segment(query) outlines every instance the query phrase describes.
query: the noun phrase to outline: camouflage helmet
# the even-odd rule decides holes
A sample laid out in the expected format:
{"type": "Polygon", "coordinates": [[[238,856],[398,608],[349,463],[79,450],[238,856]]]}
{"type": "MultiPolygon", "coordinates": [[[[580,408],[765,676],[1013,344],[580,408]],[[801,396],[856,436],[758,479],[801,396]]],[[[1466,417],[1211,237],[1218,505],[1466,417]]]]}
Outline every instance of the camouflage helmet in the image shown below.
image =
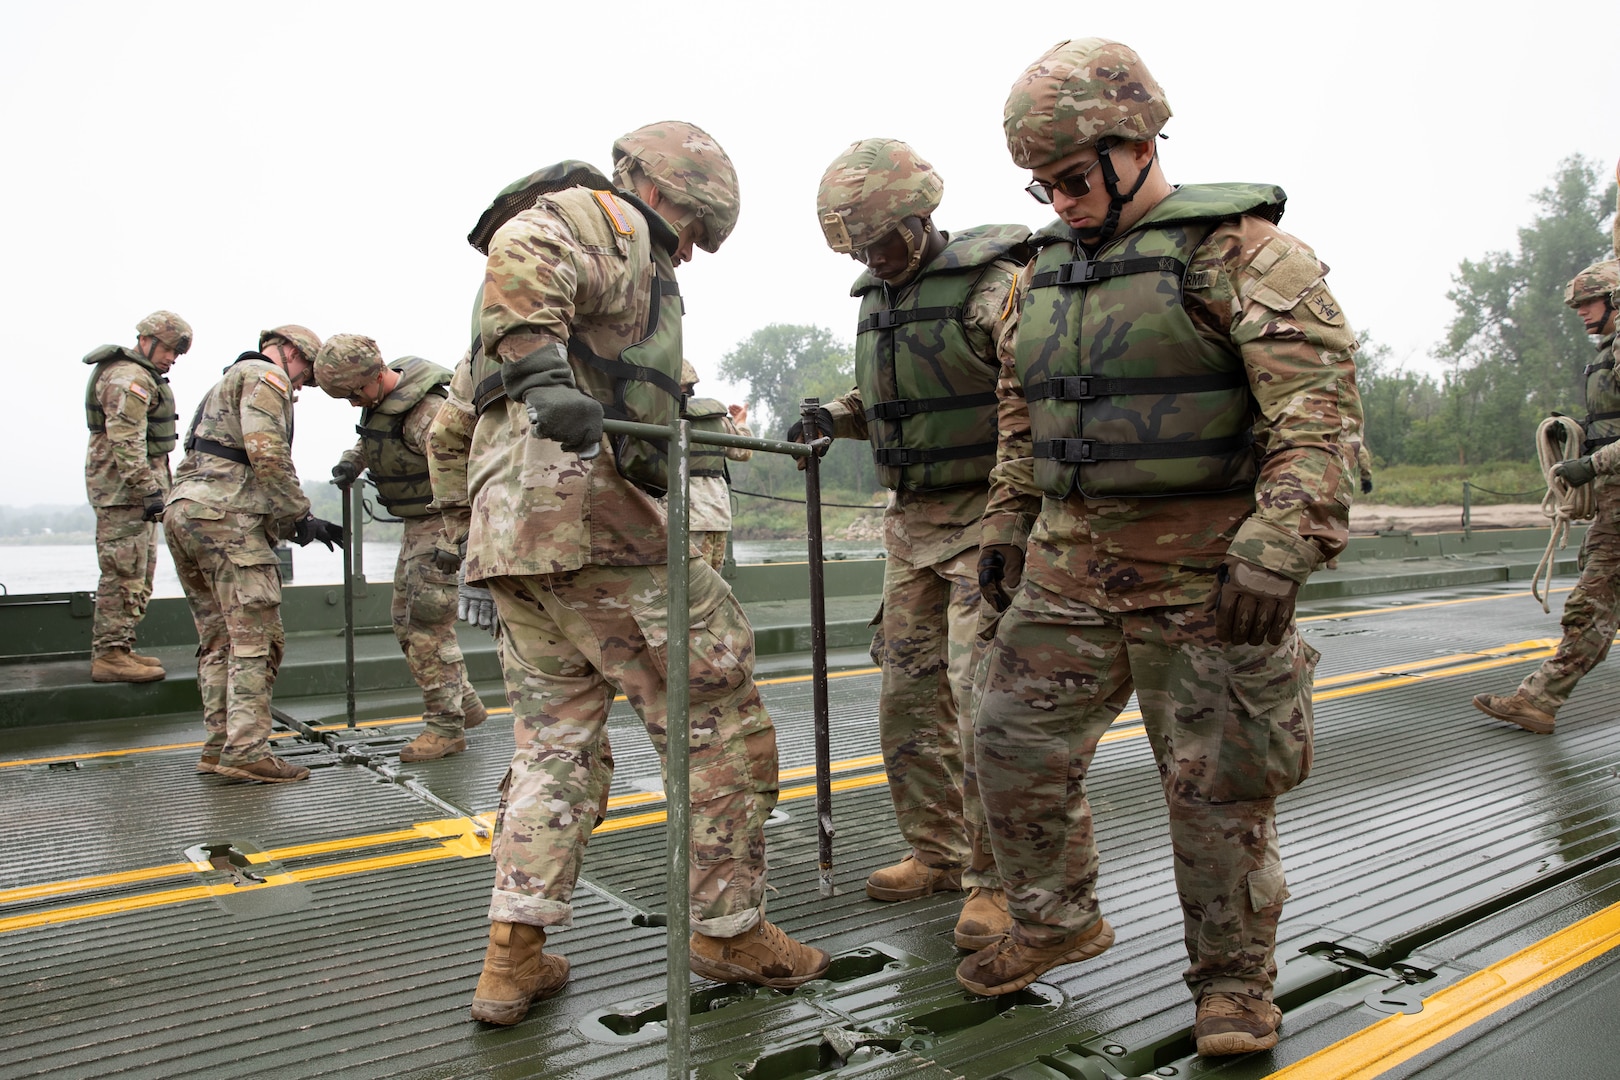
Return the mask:
{"type": "Polygon", "coordinates": [[[943,182],[938,173],[907,144],[895,139],[869,138],[852,143],[825,169],[817,195],[817,214],[828,245],[839,254],[851,254],[883,238],[908,216],[925,217],[937,210],[943,196],[943,182]]]}
{"type": "Polygon", "coordinates": [[[1608,297],[1620,288],[1620,261],[1609,259],[1590,265],[1575,276],[1566,287],[1564,299],[1565,305],[1573,309],[1589,300],[1608,297]]]}
{"type": "Polygon", "coordinates": [[[320,350],[322,342],[317,334],[307,328],[296,324],[285,324],[274,328],[262,331],[259,336],[259,347],[261,351],[269,344],[277,340],[283,340],[295,347],[307,361],[311,362],[320,350]]]}
{"type": "Polygon", "coordinates": [[[688,388],[693,386],[700,381],[699,377],[694,367],[687,360],[683,359],[680,377],[680,385],[684,388],[688,388]]]}
{"type": "Polygon", "coordinates": [[[328,396],[339,399],[346,399],[376,380],[386,368],[379,349],[374,339],[356,334],[337,334],[322,344],[314,359],[314,376],[318,385],[328,396]]]}
{"type": "Polygon", "coordinates": [[[1172,114],[1165,95],[1137,54],[1127,46],[1098,37],[1059,42],[1038,59],[1014,82],[1004,108],[1004,127],[1012,160],[1021,168],[1033,170],[1047,166],[1103,139],[1145,141],[1157,135],[1172,114]]]}
{"type": "Polygon", "coordinates": [[[699,246],[713,254],[734,229],[740,209],[738,177],[730,158],[712,137],[693,124],[677,121],[665,121],[641,127],[618,138],[613,145],[616,175],[622,176],[627,165],[635,164],[670,201],[696,214],[706,224],[699,246]]]}
{"type": "Polygon", "coordinates": [[[193,336],[192,328],[182,317],[175,313],[165,310],[158,310],[153,312],[138,322],[135,328],[138,336],[150,336],[179,354],[185,354],[189,350],[193,336]]]}

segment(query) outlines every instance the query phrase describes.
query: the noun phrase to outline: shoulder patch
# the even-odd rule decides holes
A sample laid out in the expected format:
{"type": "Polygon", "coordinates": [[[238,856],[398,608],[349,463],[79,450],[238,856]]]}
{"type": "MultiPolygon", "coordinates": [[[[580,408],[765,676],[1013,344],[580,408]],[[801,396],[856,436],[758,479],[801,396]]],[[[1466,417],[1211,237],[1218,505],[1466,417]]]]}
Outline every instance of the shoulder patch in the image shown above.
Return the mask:
{"type": "Polygon", "coordinates": [[[635,226],[628,218],[618,201],[610,191],[596,190],[591,193],[616,232],[621,236],[630,237],[635,236],[635,226]]]}
{"type": "Polygon", "coordinates": [[[290,396],[290,385],[284,374],[278,369],[273,369],[265,372],[261,377],[261,382],[269,385],[285,396],[290,396]]]}
{"type": "Polygon", "coordinates": [[[1306,297],[1304,302],[1307,308],[1326,324],[1334,326],[1344,325],[1345,317],[1343,311],[1324,284],[1306,297]]]}
{"type": "Polygon", "coordinates": [[[1320,284],[1324,275],[1321,266],[1313,254],[1301,247],[1296,247],[1280,239],[1273,239],[1264,246],[1248,268],[1260,274],[1247,291],[1249,298],[1274,311],[1291,311],[1310,292],[1320,284]]]}
{"type": "Polygon", "coordinates": [[[142,386],[138,383],[132,383],[128,388],[128,393],[132,394],[140,398],[144,402],[150,402],[150,397],[149,392],[142,386]]]}

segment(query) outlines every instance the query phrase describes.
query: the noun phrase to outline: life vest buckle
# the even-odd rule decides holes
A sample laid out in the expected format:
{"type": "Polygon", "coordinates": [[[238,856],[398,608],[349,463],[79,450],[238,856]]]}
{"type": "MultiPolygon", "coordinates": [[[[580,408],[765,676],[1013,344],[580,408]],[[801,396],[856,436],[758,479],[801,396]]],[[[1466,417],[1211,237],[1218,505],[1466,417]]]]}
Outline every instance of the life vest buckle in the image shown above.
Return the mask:
{"type": "Polygon", "coordinates": [[[1077,260],[1061,264],[1057,270],[1056,285],[1062,285],[1086,284],[1096,281],[1095,263],[1082,258],[1077,260]]]}

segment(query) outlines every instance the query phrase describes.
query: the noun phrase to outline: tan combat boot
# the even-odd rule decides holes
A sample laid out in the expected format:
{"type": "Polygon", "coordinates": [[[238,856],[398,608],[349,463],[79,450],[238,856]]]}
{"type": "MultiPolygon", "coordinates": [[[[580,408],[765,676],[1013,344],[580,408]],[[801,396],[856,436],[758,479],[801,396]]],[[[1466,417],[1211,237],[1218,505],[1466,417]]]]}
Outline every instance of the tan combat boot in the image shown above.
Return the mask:
{"type": "Polygon", "coordinates": [[[1012,920],[1009,911],[1005,890],[980,887],[974,887],[965,902],[954,930],[954,941],[958,948],[975,951],[990,947],[1010,932],[1012,920]]]}
{"type": "Polygon", "coordinates": [[[909,853],[899,864],[874,871],[867,879],[865,890],[870,898],[883,901],[902,901],[930,895],[935,892],[961,890],[961,868],[934,868],[922,863],[909,853]]]}
{"type": "Polygon", "coordinates": [[[790,989],[822,976],[830,963],[830,956],[823,950],[797,942],[762,917],[755,926],[742,934],[727,938],[719,938],[697,933],[691,936],[689,968],[695,973],[705,978],[724,983],[747,983],[780,989],[790,989]]]}
{"type": "Polygon", "coordinates": [[[162,667],[162,662],[156,657],[138,653],[130,649],[130,656],[134,661],[149,667],[162,667]]]}
{"type": "Polygon", "coordinates": [[[218,749],[205,747],[197,762],[196,771],[200,773],[212,773],[217,772],[220,759],[220,753],[218,749]]]}
{"type": "Polygon", "coordinates": [[[1273,1002],[1244,994],[1212,992],[1205,995],[1198,1001],[1194,1031],[1197,1053],[1201,1056],[1221,1056],[1270,1049],[1276,1046],[1283,1013],[1273,1002]]]}
{"type": "Polygon", "coordinates": [[[400,762],[416,762],[434,760],[460,753],[466,749],[467,743],[465,738],[450,738],[431,732],[424,732],[400,749],[399,758],[400,762]]]}
{"type": "Polygon", "coordinates": [[[475,691],[469,688],[462,701],[464,720],[464,730],[470,730],[479,726],[484,723],[488,716],[488,712],[475,691]]]}
{"type": "Polygon", "coordinates": [[[489,1023],[510,1026],[522,1020],[533,1002],[552,996],[564,988],[569,978],[570,965],[566,958],[542,952],[547,937],[540,927],[510,922],[492,922],[484,963],[471,1008],[472,1018],[489,1023]]]}
{"type": "Polygon", "coordinates": [[[1050,945],[1038,946],[1024,943],[1013,933],[961,961],[956,972],[957,981],[968,990],[984,996],[1000,996],[1023,988],[1054,967],[1096,957],[1112,945],[1115,939],[1114,932],[1106,919],[1101,919],[1093,926],[1050,945]]]}
{"type": "Polygon", "coordinates": [[[1539,734],[1553,734],[1555,722],[1554,715],[1534,706],[1516,691],[1510,695],[1479,694],[1474,697],[1471,702],[1480,711],[1490,716],[1516,725],[1528,731],[1539,734]]]}
{"type": "Polygon", "coordinates": [[[307,767],[291,764],[271,753],[245,765],[227,765],[222,762],[215,764],[213,771],[217,774],[237,779],[255,781],[263,783],[285,783],[299,781],[309,778],[310,771],[307,767]]]}
{"type": "Polygon", "coordinates": [[[160,667],[152,667],[138,662],[131,657],[130,649],[124,648],[114,648],[93,656],[91,676],[92,681],[99,683],[127,682],[132,683],[145,683],[164,679],[167,673],[160,667]]]}

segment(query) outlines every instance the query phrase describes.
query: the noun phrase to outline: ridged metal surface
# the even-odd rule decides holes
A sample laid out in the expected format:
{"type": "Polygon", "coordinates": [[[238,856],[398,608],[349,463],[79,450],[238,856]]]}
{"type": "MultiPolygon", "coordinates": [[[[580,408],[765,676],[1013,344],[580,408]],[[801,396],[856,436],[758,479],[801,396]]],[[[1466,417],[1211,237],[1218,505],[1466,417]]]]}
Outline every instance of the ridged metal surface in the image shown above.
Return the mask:
{"type": "MultiPolygon", "coordinates": [[[[257,1076],[295,1072],[348,1077],[661,1077],[661,1044],[648,1034],[615,1037],[603,1014],[634,1014],[663,1000],[663,930],[630,924],[630,913],[662,910],[664,829],[654,826],[598,834],[587,851],[574,926],[548,944],[574,962],[572,986],[513,1030],[485,1029],[465,1017],[481,958],[491,869],[484,859],[452,859],[305,883],[308,902],[294,914],[231,916],[213,899],[0,934],[0,1035],[6,1076],[257,1076]]],[[[1424,678],[1319,704],[1314,775],[1279,804],[1284,857],[1292,893],[1282,930],[1285,993],[1314,968],[1296,950],[1315,941],[1356,941],[1369,953],[1393,941],[1433,959],[1438,986],[1576,918],[1610,893],[1582,887],[1620,847],[1620,741],[1615,738],[1620,669],[1606,664],[1584,680],[1551,738],[1532,736],[1474,711],[1472,693],[1511,689],[1535,661],[1519,661],[1476,675],[1424,678]],[[1596,862],[1587,875],[1537,894],[1581,858],[1596,862]],[[1491,914],[1494,899],[1522,896],[1511,910],[1491,914]],[[1464,927],[1445,925],[1445,917],[1473,911],[1464,927]]],[[[1214,1075],[1213,1068],[1184,1060],[1192,1008],[1179,974],[1185,964],[1159,784],[1143,737],[1102,745],[1089,784],[1102,858],[1100,898],[1119,940],[1102,958],[1050,972],[1039,995],[1005,1012],[974,1002],[954,984],[951,933],[961,896],[951,893],[899,905],[870,902],[859,887],[866,874],[903,853],[883,784],[835,795],[838,897],[817,897],[812,801],[788,800],[769,830],[771,920],[836,954],[856,975],[796,994],[710,989],[693,1016],[698,1076],[802,1077],[828,1027],[915,1033],[908,1048],[872,1052],[843,1076],[1086,1076],[1073,1062],[1118,1044],[1132,1065],[1174,1063],[1178,1076],[1214,1075]]],[[[180,773],[178,751],[172,766],[87,768],[68,777],[0,772],[5,885],[77,877],[174,859],[199,830],[218,825],[258,835],[263,846],[404,827],[441,814],[353,765],[322,770],[310,784],[258,789],[180,773]]],[[[1454,593],[1403,597],[1411,611],[1303,624],[1324,653],[1319,679],[1558,636],[1558,622],[1523,597],[1422,609],[1454,593]]],[[[1295,1002],[1278,1052],[1222,1065],[1221,1077],[1260,1076],[1378,1018],[1350,996],[1295,1002]]],[[[485,805],[505,760],[498,717],[468,755],[412,770],[440,796],[485,805]]],[[[835,758],[874,752],[876,677],[834,681],[835,758]]],[[[809,686],[789,683],[766,690],[782,736],[784,766],[803,762],[809,686]]],[[[656,781],[656,765],[634,717],[614,719],[619,792],[656,781]]],[[[1608,984],[1597,968],[1584,985],[1594,994],[1608,984]]],[[[1355,610],[1395,606],[1373,597],[1355,610]]],[[[1307,606],[1302,616],[1347,609],[1307,606]]]]}

